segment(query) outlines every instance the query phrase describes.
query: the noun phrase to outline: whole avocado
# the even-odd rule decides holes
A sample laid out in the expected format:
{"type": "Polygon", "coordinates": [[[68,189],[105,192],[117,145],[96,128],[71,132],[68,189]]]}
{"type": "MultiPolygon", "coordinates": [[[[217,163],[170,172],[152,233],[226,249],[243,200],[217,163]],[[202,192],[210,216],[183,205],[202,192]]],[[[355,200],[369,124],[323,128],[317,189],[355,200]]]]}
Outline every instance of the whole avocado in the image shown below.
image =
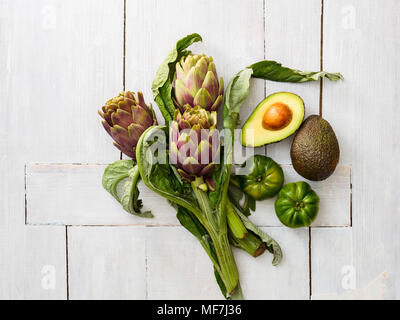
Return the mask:
{"type": "Polygon", "coordinates": [[[291,158],[294,169],[302,176],[308,180],[317,181],[325,180],[327,178],[333,173],[339,160],[340,155],[339,144],[336,135],[328,121],[327,121],[318,115],[310,115],[301,126],[294,139],[291,148],[291,158]]]}

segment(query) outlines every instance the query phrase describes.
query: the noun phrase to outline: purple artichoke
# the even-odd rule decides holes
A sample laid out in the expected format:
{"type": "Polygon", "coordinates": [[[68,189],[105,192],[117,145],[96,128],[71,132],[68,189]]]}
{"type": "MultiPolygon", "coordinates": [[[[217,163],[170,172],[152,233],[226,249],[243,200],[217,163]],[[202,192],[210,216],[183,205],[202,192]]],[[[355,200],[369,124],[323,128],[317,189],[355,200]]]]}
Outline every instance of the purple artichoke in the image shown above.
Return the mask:
{"type": "Polygon", "coordinates": [[[98,112],[103,119],[102,123],[105,129],[114,140],[114,145],[122,152],[134,160],[136,160],[136,145],[142,133],[149,127],[158,123],[151,105],[147,106],[144,100],[142,92],[137,92],[137,99],[131,91],[126,91],[121,93],[116,97],[111,99],[98,112]]]}
{"type": "Polygon", "coordinates": [[[178,172],[185,178],[192,181],[196,177],[203,176],[210,172],[216,163],[219,162],[219,153],[220,149],[219,134],[216,128],[217,120],[217,115],[216,111],[208,111],[199,106],[191,107],[186,104],[183,114],[176,108],[174,119],[171,123],[170,132],[170,162],[174,164],[178,167],[178,172]]]}
{"type": "Polygon", "coordinates": [[[176,101],[177,106],[184,112],[184,106],[188,104],[193,107],[198,105],[209,111],[214,111],[222,104],[224,88],[222,77],[218,79],[215,64],[213,61],[212,57],[208,57],[203,54],[201,55],[190,55],[183,57],[176,65],[176,72],[174,84],[176,101]]]}

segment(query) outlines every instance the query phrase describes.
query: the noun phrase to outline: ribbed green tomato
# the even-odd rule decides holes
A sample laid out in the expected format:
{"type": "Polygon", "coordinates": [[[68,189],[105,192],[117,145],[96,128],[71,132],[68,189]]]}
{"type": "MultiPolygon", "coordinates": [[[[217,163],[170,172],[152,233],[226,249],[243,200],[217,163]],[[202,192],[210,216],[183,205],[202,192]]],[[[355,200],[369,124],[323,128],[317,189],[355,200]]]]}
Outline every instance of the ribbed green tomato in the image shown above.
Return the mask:
{"type": "Polygon", "coordinates": [[[283,171],[280,165],[270,158],[262,155],[256,155],[246,160],[242,165],[242,169],[244,167],[249,174],[240,176],[241,186],[242,190],[251,197],[256,200],[264,200],[272,197],[276,195],[282,187],[284,180],[284,176],[283,171]]]}
{"type": "Polygon", "coordinates": [[[310,225],[315,219],[318,213],[320,200],[317,194],[313,191],[308,183],[302,181],[294,183],[290,183],[284,186],[279,193],[276,201],[275,202],[275,210],[278,218],[284,225],[291,228],[306,227],[310,225]]]}

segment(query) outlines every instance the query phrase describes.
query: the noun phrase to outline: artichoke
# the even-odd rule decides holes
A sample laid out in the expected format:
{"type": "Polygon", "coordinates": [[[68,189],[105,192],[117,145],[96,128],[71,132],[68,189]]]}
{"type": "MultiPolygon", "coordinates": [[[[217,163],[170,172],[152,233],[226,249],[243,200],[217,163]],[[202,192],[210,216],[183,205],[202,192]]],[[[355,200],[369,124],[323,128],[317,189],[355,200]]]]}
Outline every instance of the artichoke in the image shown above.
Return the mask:
{"type": "Polygon", "coordinates": [[[223,93],[224,89],[222,77],[218,79],[215,64],[212,58],[203,54],[201,55],[190,55],[181,58],[181,59],[176,65],[176,71],[174,84],[176,103],[183,113],[184,111],[184,106],[188,104],[193,107],[198,106],[210,111],[216,110],[221,105],[223,98],[223,93]]]}
{"type": "Polygon", "coordinates": [[[185,178],[192,181],[197,177],[201,177],[209,173],[219,159],[220,144],[219,139],[219,134],[216,128],[217,120],[217,115],[216,111],[208,111],[199,106],[192,107],[185,104],[185,110],[182,115],[179,109],[176,109],[174,119],[171,123],[170,132],[170,163],[175,164],[178,168],[178,172],[185,178]]]}
{"type": "Polygon", "coordinates": [[[142,133],[149,127],[157,124],[157,120],[154,111],[151,106],[152,105],[146,106],[142,93],[138,91],[136,99],[131,91],[121,92],[117,97],[111,99],[98,112],[103,119],[102,123],[105,129],[114,140],[114,145],[122,152],[134,160],[136,160],[136,145],[142,133]]]}

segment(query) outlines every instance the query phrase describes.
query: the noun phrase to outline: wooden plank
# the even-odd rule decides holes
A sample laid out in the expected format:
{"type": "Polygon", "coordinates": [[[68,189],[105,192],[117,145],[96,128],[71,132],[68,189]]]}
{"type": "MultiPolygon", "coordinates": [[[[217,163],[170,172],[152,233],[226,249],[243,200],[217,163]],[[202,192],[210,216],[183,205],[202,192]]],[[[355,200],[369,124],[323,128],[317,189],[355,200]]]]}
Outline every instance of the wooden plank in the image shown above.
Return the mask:
{"type": "Polygon", "coordinates": [[[0,224],[0,242],[1,246],[0,253],[0,299],[66,299],[67,294],[66,285],[66,263],[65,240],[65,227],[32,226],[28,227],[17,227],[0,224]]]}
{"type": "Polygon", "coordinates": [[[338,299],[342,300],[357,299],[380,299],[387,298],[389,284],[387,280],[388,274],[384,272],[377,274],[375,278],[365,285],[360,285],[360,269],[356,266],[357,252],[354,252],[353,228],[312,228],[312,244],[311,248],[312,264],[312,299],[338,299]]]}
{"type": "Polygon", "coordinates": [[[0,65],[1,84],[0,89],[0,103],[4,116],[0,119],[1,181],[0,208],[0,232],[1,236],[0,261],[0,297],[4,299],[15,298],[66,298],[65,273],[65,227],[43,227],[33,228],[25,226],[25,200],[24,167],[27,162],[54,162],[111,161],[119,156],[101,126],[96,110],[110,96],[117,93],[122,87],[123,2],[108,0],[37,1],[19,0],[15,1],[0,1],[0,60],[5,62],[0,65]],[[43,290],[41,286],[41,268],[47,265],[55,266],[57,285],[55,290],[43,290]]]}
{"type": "MultiPolygon", "coordinates": [[[[168,204],[166,200],[159,196],[142,184],[139,185],[140,197],[143,201],[144,208],[152,211],[156,218],[141,218],[126,213],[113,197],[104,190],[101,185],[101,177],[106,165],[98,165],[94,164],[82,165],[52,164],[54,165],[38,164],[27,166],[27,223],[32,224],[91,225],[180,225],[175,215],[175,210],[168,204]],[[43,201],[44,196],[47,200],[43,201]]],[[[350,167],[342,166],[337,169],[333,176],[323,183],[315,182],[310,182],[313,189],[317,192],[321,199],[320,212],[313,226],[345,226],[350,225],[350,167]]],[[[282,226],[275,214],[274,207],[275,198],[257,203],[257,211],[252,215],[252,219],[258,226],[282,226]]],[[[302,180],[290,165],[283,165],[286,183],[302,180]]]]}
{"type": "Polygon", "coordinates": [[[215,280],[211,261],[198,241],[187,230],[182,227],[153,227],[148,229],[147,255],[148,271],[148,299],[224,299],[215,280]]]}
{"type": "Polygon", "coordinates": [[[146,266],[145,262],[146,246],[146,230],[142,227],[68,227],[68,234],[69,272],[69,279],[70,287],[69,291],[70,299],[146,299],[146,266]]]}
{"type": "MultiPolygon", "coordinates": [[[[211,262],[196,239],[181,227],[156,227],[149,228],[148,247],[148,290],[150,299],[223,299],[214,278],[211,262]]],[[[272,236],[281,244],[285,256],[282,262],[278,267],[271,266],[272,256],[267,253],[255,259],[241,250],[234,250],[240,274],[241,284],[245,299],[308,299],[308,230],[304,229],[287,232],[282,228],[261,228],[272,236]]]]}
{"type": "Polygon", "coordinates": [[[352,251],[353,242],[352,235],[352,228],[312,228],[311,233],[312,245],[311,243],[312,273],[312,299],[322,299],[325,297],[332,297],[336,294],[338,298],[347,291],[354,289],[353,286],[356,282],[356,272],[354,264],[354,254],[352,251]]]}
{"type": "Polygon", "coordinates": [[[284,256],[281,263],[277,266],[271,266],[272,256],[267,251],[261,256],[255,259],[251,257],[246,253],[240,250],[235,250],[235,255],[240,272],[241,285],[246,299],[309,299],[309,292],[308,233],[307,229],[288,230],[280,227],[263,227],[262,230],[270,235],[280,244],[284,256]]]}
{"type": "Polygon", "coordinates": [[[176,217],[176,211],[168,204],[167,200],[150,190],[141,182],[139,186],[141,199],[143,200],[144,210],[150,209],[157,218],[143,218],[132,215],[124,211],[120,204],[102,187],[101,180],[105,165],[92,164],[88,165],[56,164],[52,165],[27,165],[27,223],[32,224],[82,225],[180,225],[176,217]]]}
{"type": "MultiPolygon", "coordinates": [[[[265,2],[265,11],[266,15],[265,26],[265,53],[266,59],[280,62],[285,66],[303,70],[310,70],[315,71],[320,69],[320,47],[321,35],[320,30],[321,0],[306,0],[302,1],[282,0],[270,0],[265,2]]],[[[301,84],[279,83],[267,81],[266,86],[266,95],[281,91],[285,91],[292,92],[299,95],[303,100],[305,104],[306,117],[311,114],[319,114],[319,82],[301,84]]],[[[267,146],[267,154],[280,163],[290,163],[290,148],[293,136],[281,142],[267,146]]]]}
{"type": "Polygon", "coordinates": [[[111,161],[118,158],[119,152],[112,145],[111,140],[102,128],[97,110],[111,97],[117,95],[122,88],[123,1],[104,0],[66,1],[49,2],[45,0],[34,1],[21,0],[5,2],[4,18],[8,27],[2,32],[5,45],[3,52],[8,68],[5,75],[9,86],[3,101],[4,106],[18,108],[18,114],[9,114],[9,122],[12,127],[8,133],[14,136],[25,155],[20,160],[44,162],[82,162],[111,161]],[[21,43],[29,49],[21,51],[21,43]],[[22,123],[26,134],[22,135],[21,129],[22,123]]]}
{"type": "Polygon", "coordinates": [[[398,230],[400,201],[398,188],[399,174],[398,165],[400,158],[398,139],[400,135],[398,106],[399,102],[399,81],[398,54],[400,47],[400,21],[395,13],[400,11],[400,2],[392,0],[383,3],[375,1],[341,0],[337,1],[325,1],[324,22],[324,68],[328,70],[341,71],[345,78],[344,82],[332,83],[324,81],[323,92],[323,116],[330,121],[339,139],[341,150],[341,163],[352,163],[353,200],[352,205],[353,229],[353,242],[352,247],[357,275],[357,288],[363,288],[383,273],[387,273],[387,290],[384,298],[400,298],[399,286],[400,280],[398,272],[400,268],[400,261],[396,255],[400,238],[398,230]]]}

